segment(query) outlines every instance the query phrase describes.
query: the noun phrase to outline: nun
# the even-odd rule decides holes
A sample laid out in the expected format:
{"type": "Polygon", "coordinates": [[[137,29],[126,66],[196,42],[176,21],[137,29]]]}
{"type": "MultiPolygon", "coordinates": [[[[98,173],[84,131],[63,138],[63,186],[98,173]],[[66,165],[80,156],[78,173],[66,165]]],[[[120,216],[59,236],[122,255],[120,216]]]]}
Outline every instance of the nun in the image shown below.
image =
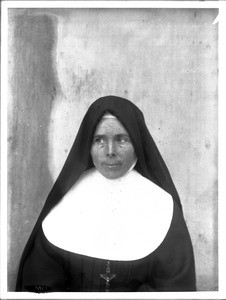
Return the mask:
{"type": "Polygon", "coordinates": [[[16,290],[39,293],[54,292],[147,292],[196,291],[195,264],[191,239],[183,215],[180,199],[167,167],[148,130],[142,113],[137,106],[128,100],[114,96],[107,96],[98,99],[91,105],[83,119],[76,138],[63,167],[46,201],[24,250],[19,267],[16,290]]]}

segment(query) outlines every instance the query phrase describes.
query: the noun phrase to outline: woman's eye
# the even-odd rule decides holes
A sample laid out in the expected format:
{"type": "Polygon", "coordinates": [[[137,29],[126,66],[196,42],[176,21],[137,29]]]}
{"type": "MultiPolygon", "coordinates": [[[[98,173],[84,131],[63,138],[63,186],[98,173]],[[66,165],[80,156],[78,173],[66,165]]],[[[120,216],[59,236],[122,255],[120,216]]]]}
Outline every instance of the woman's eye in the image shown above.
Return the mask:
{"type": "Polygon", "coordinates": [[[117,140],[119,143],[124,143],[128,141],[129,140],[125,137],[118,137],[117,140]]]}
{"type": "Polygon", "coordinates": [[[104,143],[104,139],[100,137],[95,137],[97,138],[94,138],[93,142],[99,144],[103,144],[104,143]]]}

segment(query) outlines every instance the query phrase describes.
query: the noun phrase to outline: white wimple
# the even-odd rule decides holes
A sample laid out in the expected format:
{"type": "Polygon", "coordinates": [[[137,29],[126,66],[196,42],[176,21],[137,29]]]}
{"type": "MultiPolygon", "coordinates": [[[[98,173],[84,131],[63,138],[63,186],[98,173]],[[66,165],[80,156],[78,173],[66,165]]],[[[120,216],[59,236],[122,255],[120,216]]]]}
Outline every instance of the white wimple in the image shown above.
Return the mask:
{"type": "Polygon", "coordinates": [[[51,243],[60,248],[76,253],[98,258],[114,260],[135,260],[146,256],[155,250],[161,243],[165,237],[170,227],[173,213],[173,201],[171,196],[160,188],[134,170],[119,179],[109,180],[102,176],[96,169],[92,169],[84,174],[81,178],[70,191],[62,200],[49,214],[43,222],[43,230],[46,237],[51,243]]]}

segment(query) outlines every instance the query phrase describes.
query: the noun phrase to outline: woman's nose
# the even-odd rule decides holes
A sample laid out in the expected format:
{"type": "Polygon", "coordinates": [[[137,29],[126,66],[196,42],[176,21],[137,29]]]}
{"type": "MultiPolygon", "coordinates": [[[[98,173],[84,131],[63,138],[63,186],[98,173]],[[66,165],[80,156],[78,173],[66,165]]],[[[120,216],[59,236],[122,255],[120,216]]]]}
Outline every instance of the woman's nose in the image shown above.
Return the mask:
{"type": "Polygon", "coordinates": [[[117,149],[116,144],[112,141],[108,141],[107,145],[106,146],[106,155],[109,157],[115,157],[117,154],[117,149]]]}

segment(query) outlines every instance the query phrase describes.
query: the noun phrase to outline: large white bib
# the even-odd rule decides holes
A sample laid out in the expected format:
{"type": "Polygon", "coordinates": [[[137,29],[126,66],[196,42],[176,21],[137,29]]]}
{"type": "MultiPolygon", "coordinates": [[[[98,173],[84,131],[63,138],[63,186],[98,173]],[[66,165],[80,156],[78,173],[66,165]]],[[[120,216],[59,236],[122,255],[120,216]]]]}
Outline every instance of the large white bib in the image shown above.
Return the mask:
{"type": "Polygon", "coordinates": [[[133,170],[123,177],[113,180],[105,179],[95,168],[85,173],[69,192],[65,196],[61,201],[48,215],[43,222],[42,226],[46,238],[53,244],[58,247],[68,251],[97,258],[115,260],[134,260],[142,258],[154,251],[161,243],[169,230],[173,214],[173,203],[172,196],[147,179],[140,175],[137,171],[133,170]]]}

